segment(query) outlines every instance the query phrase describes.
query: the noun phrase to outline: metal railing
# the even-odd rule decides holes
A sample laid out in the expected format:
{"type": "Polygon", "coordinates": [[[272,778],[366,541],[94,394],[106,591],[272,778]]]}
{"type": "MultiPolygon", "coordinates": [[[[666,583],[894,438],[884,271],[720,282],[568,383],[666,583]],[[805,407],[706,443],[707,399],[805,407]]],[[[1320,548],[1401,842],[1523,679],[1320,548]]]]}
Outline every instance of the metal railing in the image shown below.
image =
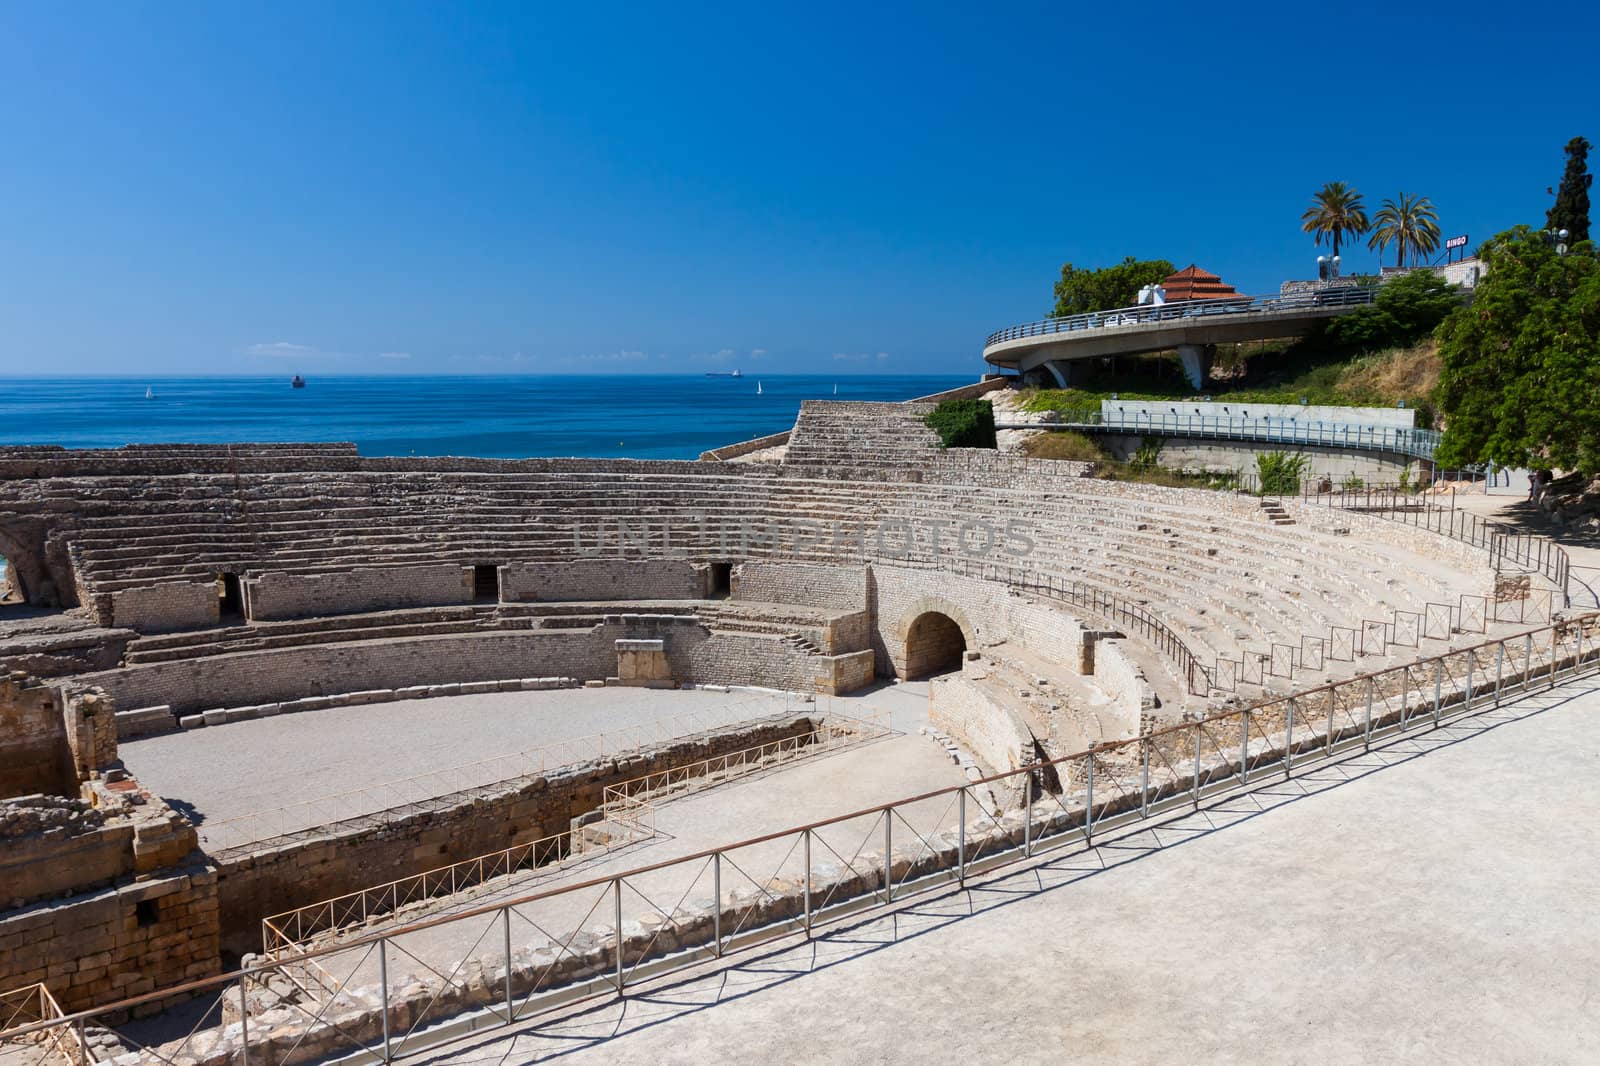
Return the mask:
{"type": "MultiPolygon", "coordinates": [[[[295,952],[303,952],[333,934],[429,901],[454,895],[467,889],[489,887],[502,878],[506,885],[523,872],[556,873],[655,836],[655,808],[645,801],[624,796],[606,810],[603,818],[574,829],[275,914],[262,920],[263,956],[273,961],[295,952]]],[[[326,979],[316,982],[328,988],[326,979]]]]}
{"type": "MultiPolygon", "coordinates": [[[[4,1039],[5,1032],[29,1026],[46,1026],[51,1022],[59,1023],[66,1016],[43,982],[0,992],[0,1052],[12,1044],[4,1039]]],[[[83,1062],[88,1058],[87,1044],[83,1042],[83,1032],[58,1023],[51,1027],[35,1028],[28,1038],[17,1042],[34,1045],[43,1056],[33,1061],[46,1062],[51,1052],[63,1063],[83,1062]]]]}
{"type": "Polygon", "coordinates": [[[1062,420],[1050,422],[997,422],[997,428],[1136,433],[1142,435],[1241,440],[1394,453],[1432,461],[1441,436],[1438,431],[1400,427],[1272,417],[1256,418],[1203,415],[1191,413],[1155,413],[1144,411],[1108,415],[1102,408],[1078,408],[1059,412],[1062,420]]]}
{"type": "Polygon", "coordinates": [[[1321,309],[1366,306],[1375,300],[1376,288],[1345,287],[1291,295],[1241,296],[1171,302],[1159,305],[1142,305],[1046,319],[1013,326],[992,333],[985,340],[985,349],[1007,341],[1087,330],[1111,328],[1166,322],[1204,321],[1215,316],[1251,315],[1261,316],[1321,309]]]}
{"type": "Polygon", "coordinates": [[[305,951],[330,934],[442,896],[503,880],[507,884],[524,871],[562,872],[583,861],[656,836],[656,803],[726,782],[735,777],[793,759],[836,750],[843,746],[893,735],[889,711],[871,710],[863,717],[834,713],[811,731],[649,773],[603,788],[599,820],[544,838],[282,912],[262,920],[264,957],[275,960],[292,951],[305,951]]]}
{"type": "Polygon", "coordinates": [[[1055,575],[1008,565],[954,557],[941,557],[937,564],[939,568],[977,578],[1004,583],[1014,589],[1063,603],[1133,631],[1174,663],[1177,676],[1183,679],[1191,695],[1206,695],[1210,689],[1211,678],[1208,670],[1175,630],[1148,608],[1093,584],[1063,579],[1055,575]]]}
{"type": "Polygon", "coordinates": [[[533,749],[428,772],[235,817],[200,823],[200,840],[214,851],[235,849],[308,832],[322,833],[327,825],[356,818],[375,819],[386,825],[438,807],[446,798],[477,789],[493,788],[555,768],[661,743],[688,741],[711,730],[783,717],[786,712],[772,711],[772,700],[753,700],[728,706],[720,712],[697,711],[549,743],[533,749]],[[743,708],[762,708],[762,715],[742,718],[737,712],[743,708]]]}
{"type": "Polygon", "coordinates": [[[1488,551],[1496,575],[1514,567],[1521,572],[1540,575],[1551,582],[1561,600],[1559,607],[1570,607],[1570,558],[1565,550],[1546,537],[1513,531],[1503,524],[1455,507],[1453,494],[1447,507],[1433,498],[1395,487],[1381,487],[1324,492],[1314,491],[1310,483],[1302,483],[1299,497],[1303,503],[1361,513],[1420,528],[1488,551]]]}
{"type": "Polygon", "coordinates": [[[191,1031],[139,1049],[144,1062],[250,1065],[344,1055],[388,1063],[470,1033],[509,1026],[575,1000],[619,996],[630,985],[753,945],[814,932],[819,927],[1059,849],[1093,847],[1102,834],[1176,810],[1197,809],[1205,797],[1282,780],[1344,752],[1366,750],[1384,738],[1423,729],[1592,673],[1600,662],[1600,612],[1176,725],[1146,735],[627,871],[361,937],[341,945],[0,1033],[0,1045],[47,1032],[76,1033],[81,1043],[84,1028],[183,994],[199,1001],[191,1031]],[[310,1004],[284,994],[287,968],[312,961],[339,981],[332,995],[310,1004]],[[985,801],[993,790],[1023,797],[1012,810],[991,809],[985,801]],[[426,971],[389,979],[392,961],[426,971]]]}

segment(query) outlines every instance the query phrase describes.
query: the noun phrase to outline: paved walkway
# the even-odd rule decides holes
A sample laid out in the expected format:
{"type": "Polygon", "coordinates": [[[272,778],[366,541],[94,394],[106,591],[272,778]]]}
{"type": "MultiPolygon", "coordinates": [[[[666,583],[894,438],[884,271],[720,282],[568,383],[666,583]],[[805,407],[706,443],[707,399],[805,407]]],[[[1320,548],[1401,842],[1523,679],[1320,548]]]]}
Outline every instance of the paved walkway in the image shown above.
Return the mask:
{"type": "MultiPolygon", "coordinates": [[[[291,714],[128,741],[118,745],[122,760],[146,788],[196,815],[201,827],[310,799],[418,778],[414,786],[378,791],[318,810],[318,822],[380,810],[403,800],[434,796],[519,775],[517,755],[553,744],[547,762],[558,766],[598,754],[600,742],[582,739],[606,732],[609,750],[631,746],[629,730],[644,738],[679,734],[813,706],[794,697],[705,691],[608,688],[497,693],[402,701],[291,714]]],[[[208,842],[223,847],[233,841],[217,838],[208,842]]]]}
{"type": "MultiPolygon", "coordinates": [[[[1574,610],[1600,609],[1600,536],[1557,526],[1527,500],[1525,486],[1518,495],[1492,494],[1462,494],[1455,498],[1456,506],[1509,525],[1521,532],[1532,533],[1552,539],[1569,553],[1572,579],[1570,593],[1574,610]]],[[[1446,496],[1441,502],[1449,504],[1446,496]]]]}
{"type": "Polygon", "coordinates": [[[1327,766],[1065,856],[920,901],[861,924],[641,987],[628,996],[507,1034],[484,1034],[417,1061],[435,1064],[634,1063],[1219,1062],[1595,1062],[1600,1056],[1594,1006],[1600,999],[1600,938],[1594,934],[1594,886],[1600,879],[1600,682],[1588,680],[1327,766]]]}

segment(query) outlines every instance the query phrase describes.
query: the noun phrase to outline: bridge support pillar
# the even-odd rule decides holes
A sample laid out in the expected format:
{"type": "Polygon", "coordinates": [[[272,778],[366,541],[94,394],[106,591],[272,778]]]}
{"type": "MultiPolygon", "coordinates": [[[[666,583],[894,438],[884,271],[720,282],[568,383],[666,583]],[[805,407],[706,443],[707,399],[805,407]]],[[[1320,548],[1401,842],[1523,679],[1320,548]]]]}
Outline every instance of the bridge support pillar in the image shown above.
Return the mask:
{"type": "Polygon", "coordinates": [[[1178,352],[1186,377],[1196,390],[1202,389],[1211,365],[1213,350],[1212,345],[1194,344],[1179,345],[1178,352]]]}

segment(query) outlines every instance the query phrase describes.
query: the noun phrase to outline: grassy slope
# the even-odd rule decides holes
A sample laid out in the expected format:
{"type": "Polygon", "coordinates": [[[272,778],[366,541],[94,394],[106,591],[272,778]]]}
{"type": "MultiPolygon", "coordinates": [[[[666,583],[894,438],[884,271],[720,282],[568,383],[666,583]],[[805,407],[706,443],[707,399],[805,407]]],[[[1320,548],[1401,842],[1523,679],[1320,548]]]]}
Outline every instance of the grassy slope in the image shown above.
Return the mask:
{"type": "MultiPolygon", "coordinates": [[[[1352,359],[1316,350],[1314,346],[1285,343],[1243,347],[1244,351],[1222,353],[1204,392],[1213,398],[1248,403],[1299,403],[1303,397],[1310,404],[1369,406],[1392,406],[1400,400],[1419,409],[1419,423],[1431,421],[1430,395],[1439,377],[1439,363],[1435,343],[1430,339],[1414,348],[1381,352],[1352,359]]],[[[1172,355],[1118,360],[1115,377],[1108,373],[1075,389],[1032,390],[1021,399],[1024,408],[1035,411],[1096,407],[1114,394],[1127,400],[1194,399],[1198,394],[1179,373],[1172,355]]]]}

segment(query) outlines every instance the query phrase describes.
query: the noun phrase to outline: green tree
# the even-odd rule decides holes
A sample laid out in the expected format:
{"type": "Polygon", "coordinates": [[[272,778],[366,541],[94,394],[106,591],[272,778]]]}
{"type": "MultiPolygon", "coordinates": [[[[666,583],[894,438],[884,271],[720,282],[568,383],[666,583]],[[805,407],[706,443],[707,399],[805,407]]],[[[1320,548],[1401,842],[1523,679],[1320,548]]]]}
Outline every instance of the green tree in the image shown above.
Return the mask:
{"type": "Polygon", "coordinates": [[[1543,234],[1522,226],[1496,236],[1481,248],[1486,273],[1474,292],[1472,303],[1453,312],[1438,329],[1442,367],[1437,397],[1447,422],[1436,460],[1444,468],[1488,461],[1507,467],[1547,467],[1600,473],[1600,262],[1593,242],[1582,242],[1560,257],[1543,234]]]}
{"type": "Polygon", "coordinates": [[[1379,289],[1372,305],[1356,309],[1330,321],[1327,326],[1327,336],[1351,354],[1413,345],[1431,333],[1461,302],[1461,290],[1430,270],[1412,272],[1385,282],[1379,289]]]}
{"type": "Polygon", "coordinates": [[[1588,240],[1590,227],[1589,212],[1590,208],[1589,191],[1593,178],[1587,171],[1587,154],[1592,145],[1580,135],[1569,141],[1565,147],[1566,164],[1555,202],[1547,214],[1546,225],[1548,229],[1568,229],[1571,244],[1588,240]]]}
{"type": "Polygon", "coordinates": [[[1173,264],[1163,259],[1141,261],[1129,256],[1116,266],[1094,269],[1078,269],[1068,262],[1062,266],[1060,279],[1054,287],[1055,304],[1052,314],[1057,317],[1131,306],[1135,303],[1140,288],[1161,282],[1175,271],[1173,264]]]}
{"type": "Polygon", "coordinates": [[[1352,187],[1343,182],[1330,182],[1313,195],[1311,206],[1302,214],[1302,229],[1315,235],[1315,244],[1319,246],[1326,240],[1331,244],[1333,255],[1339,255],[1342,239],[1356,238],[1368,232],[1370,225],[1361,195],[1352,187]]]}
{"type": "Polygon", "coordinates": [[[1398,246],[1397,267],[1404,267],[1408,251],[1414,260],[1431,254],[1438,249],[1440,234],[1435,208],[1426,197],[1409,196],[1402,191],[1398,200],[1386,199],[1376,216],[1369,245],[1381,253],[1392,242],[1398,246]]]}

